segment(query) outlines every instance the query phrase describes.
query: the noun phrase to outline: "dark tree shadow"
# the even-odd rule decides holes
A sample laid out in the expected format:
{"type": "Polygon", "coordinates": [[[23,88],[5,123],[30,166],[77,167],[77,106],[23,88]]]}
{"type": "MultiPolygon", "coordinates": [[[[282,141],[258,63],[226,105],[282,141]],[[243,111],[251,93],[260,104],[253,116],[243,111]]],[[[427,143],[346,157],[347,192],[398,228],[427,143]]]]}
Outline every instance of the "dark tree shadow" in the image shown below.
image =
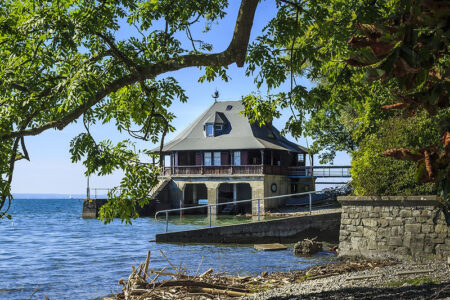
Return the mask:
{"type": "Polygon", "coordinates": [[[298,299],[346,299],[375,299],[379,300],[404,299],[450,299],[450,283],[443,283],[439,284],[426,284],[418,286],[411,286],[388,288],[373,288],[367,287],[347,288],[331,291],[301,295],[281,296],[268,298],[272,300],[279,299],[285,300],[298,299]]]}

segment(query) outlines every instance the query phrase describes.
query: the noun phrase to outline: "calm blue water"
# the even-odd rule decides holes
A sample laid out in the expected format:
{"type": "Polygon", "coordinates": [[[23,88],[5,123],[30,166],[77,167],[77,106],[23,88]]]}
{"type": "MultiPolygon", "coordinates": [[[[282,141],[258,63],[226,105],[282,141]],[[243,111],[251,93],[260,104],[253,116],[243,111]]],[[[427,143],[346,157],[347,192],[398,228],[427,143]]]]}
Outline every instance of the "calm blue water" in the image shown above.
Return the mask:
{"type": "MultiPolygon", "coordinates": [[[[165,223],[156,222],[151,218],[143,218],[134,221],[132,226],[127,226],[118,221],[106,225],[96,220],[85,220],[81,218],[82,203],[77,200],[19,200],[14,200],[12,210],[13,220],[0,220],[0,299],[42,299],[47,295],[51,299],[96,299],[121,290],[117,283],[120,278],[127,278],[131,271],[131,265],[137,265],[145,260],[147,249],[152,251],[150,268],[161,268],[168,265],[158,250],[163,250],[174,265],[184,264],[194,274],[204,256],[200,271],[205,270],[211,267],[217,272],[248,274],[255,274],[264,271],[285,271],[305,268],[313,264],[325,263],[334,260],[334,256],[323,254],[308,258],[295,257],[290,250],[278,252],[259,252],[248,246],[186,245],[170,244],[157,244],[149,241],[155,239],[155,234],[165,231],[165,223]]],[[[207,221],[202,218],[194,220],[190,217],[184,223],[176,219],[169,225],[171,231],[200,227],[207,221]]]]}

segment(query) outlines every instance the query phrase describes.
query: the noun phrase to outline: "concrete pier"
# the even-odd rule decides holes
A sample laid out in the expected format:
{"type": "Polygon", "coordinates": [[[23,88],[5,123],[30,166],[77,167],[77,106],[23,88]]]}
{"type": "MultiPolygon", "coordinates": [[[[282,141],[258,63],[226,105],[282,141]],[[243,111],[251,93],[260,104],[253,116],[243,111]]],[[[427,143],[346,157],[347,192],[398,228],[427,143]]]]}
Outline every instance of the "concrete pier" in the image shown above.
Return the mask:
{"type": "Polygon", "coordinates": [[[98,213],[101,206],[105,204],[108,201],[105,199],[86,199],[83,201],[82,218],[85,219],[94,219],[98,217],[98,213]]]}
{"type": "Polygon", "coordinates": [[[333,243],[339,243],[339,234],[341,213],[338,208],[333,210],[324,210],[313,215],[299,216],[273,220],[267,220],[256,222],[234,225],[215,227],[184,231],[162,233],[156,235],[156,242],[204,243],[236,243],[243,244],[266,243],[290,243],[309,238],[313,238],[317,236],[318,241],[333,243]]]}

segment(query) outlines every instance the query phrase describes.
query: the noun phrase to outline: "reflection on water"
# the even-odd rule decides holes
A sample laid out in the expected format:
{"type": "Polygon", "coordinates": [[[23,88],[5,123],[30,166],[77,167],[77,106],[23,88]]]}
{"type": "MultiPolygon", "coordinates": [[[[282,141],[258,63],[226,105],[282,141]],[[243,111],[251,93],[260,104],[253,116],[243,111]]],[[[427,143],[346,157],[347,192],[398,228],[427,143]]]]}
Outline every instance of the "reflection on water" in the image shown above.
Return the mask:
{"type": "MultiPolygon", "coordinates": [[[[94,299],[119,291],[118,280],[126,277],[130,274],[131,266],[144,261],[148,249],[152,251],[151,268],[161,268],[168,264],[158,251],[163,250],[174,265],[184,265],[194,274],[203,259],[199,273],[211,267],[217,272],[224,272],[236,274],[257,274],[263,271],[286,271],[305,268],[311,265],[332,262],[336,257],[327,253],[306,258],[293,256],[292,249],[276,252],[263,252],[254,250],[251,246],[223,245],[204,245],[160,244],[148,242],[155,239],[155,234],[165,232],[165,221],[164,216],[156,222],[153,218],[135,219],[132,226],[126,226],[117,220],[106,226],[96,220],[85,220],[81,218],[82,203],[76,200],[15,200],[11,212],[14,219],[10,221],[0,220],[0,299],[31,299],[43,299],[46,294],[51,299],[94,299]]],[[[184,230],[208,226],[210,220],[205,216],[185,215],[182,220],[177,216],[170,216],[169,231],[184,230]]],[[[225,216],[216,219],[212,225],[225,225],[250,221],[250,218],[225,216]]]]}

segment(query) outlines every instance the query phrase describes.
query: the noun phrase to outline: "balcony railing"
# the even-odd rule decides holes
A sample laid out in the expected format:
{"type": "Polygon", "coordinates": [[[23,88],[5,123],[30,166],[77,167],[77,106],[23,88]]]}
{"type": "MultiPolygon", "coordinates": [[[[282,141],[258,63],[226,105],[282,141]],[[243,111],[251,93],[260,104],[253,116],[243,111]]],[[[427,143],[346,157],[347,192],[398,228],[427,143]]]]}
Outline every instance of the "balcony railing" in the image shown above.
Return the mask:
{"type": "Polygon", "coordinates": [[[294,177],[312,177],[310,176],[319,177],[333,177],[331,178],[340,177],[351,177],[350,170],[351,166],[313,166],[313,175],[311,171],[311,167],[307,166],[303,166],[299,167],[288,167],[289,172],[289,176],[294,177]]]}
{"type": "Polygon", "coordinates": [[[189,175],[231,175],[235,174],[242,175],[260,175],[264,174],[277,175],[288,175],[288,169],[285,167],[266,165],[235,165],[215,166],[211,166],[198,165],[194,166],[189,166],[167,167],[164,168],[164,176],[189,175]]]}

